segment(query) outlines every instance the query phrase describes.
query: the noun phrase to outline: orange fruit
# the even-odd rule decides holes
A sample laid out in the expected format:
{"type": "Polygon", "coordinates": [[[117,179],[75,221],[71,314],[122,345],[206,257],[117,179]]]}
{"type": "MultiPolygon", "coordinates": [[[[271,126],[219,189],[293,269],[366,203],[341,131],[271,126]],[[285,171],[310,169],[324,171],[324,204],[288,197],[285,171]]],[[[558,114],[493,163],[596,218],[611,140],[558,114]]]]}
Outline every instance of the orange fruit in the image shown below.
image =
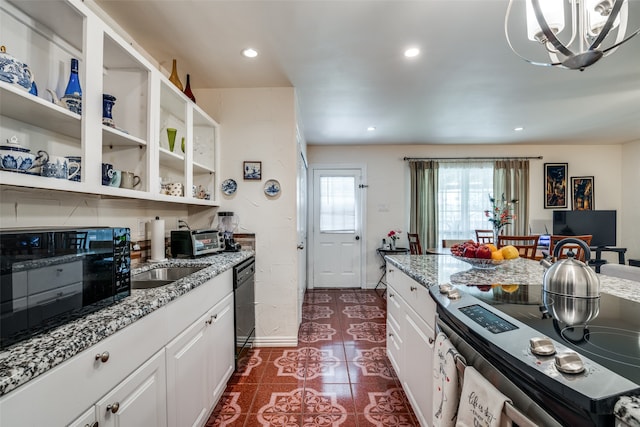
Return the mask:
{"type": "Polygon", "coordinates": [[[491,259],[494,260],[500,261],[504,259],[502,252],[499,250],[497,250],[491,253],[491,259]]]}
{"type": "Polygon", "coordinates": [[[496,246],[494,244],[488,243],[484,245],[488,247],[489,247],[492,253],[493,252],[494,252],[498,250],[496,246]]]}
{"type": "Polygon", "coordinates": [[[502,291],[506,292],[507,293],[512,293],[519,289],[519,285],[515,284],[509,284],[507,285],[502,285],[501,287],[502,291]]]}

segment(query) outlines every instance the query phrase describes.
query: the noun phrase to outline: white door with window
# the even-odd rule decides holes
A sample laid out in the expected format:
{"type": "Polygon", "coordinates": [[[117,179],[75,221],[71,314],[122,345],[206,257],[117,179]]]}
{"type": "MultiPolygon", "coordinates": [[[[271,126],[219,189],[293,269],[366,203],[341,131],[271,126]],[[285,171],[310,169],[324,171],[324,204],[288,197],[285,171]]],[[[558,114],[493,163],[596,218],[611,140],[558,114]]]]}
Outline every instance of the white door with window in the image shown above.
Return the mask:
{"type": "Polygon", "coordinates": [[[362,168],[332,169],[313,168],[313,186],[312,233],[313,242],[310,266],[312,273],[312,287],[335,288],[362,287],[362,253],[363,241],[361,233],[362,229],[362,168]]]}

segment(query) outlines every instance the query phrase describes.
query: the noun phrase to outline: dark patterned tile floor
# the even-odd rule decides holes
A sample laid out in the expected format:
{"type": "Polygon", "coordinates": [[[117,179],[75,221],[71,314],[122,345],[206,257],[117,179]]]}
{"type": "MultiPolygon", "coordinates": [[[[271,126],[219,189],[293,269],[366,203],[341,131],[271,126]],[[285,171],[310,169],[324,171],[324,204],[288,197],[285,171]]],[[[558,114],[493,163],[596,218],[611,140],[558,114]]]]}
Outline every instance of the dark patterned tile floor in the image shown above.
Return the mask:
{"type": "Polygon", "coordinates": [[[239,368],[230,380],[220,401],[207,422],[205,427],[268,427],[410,427],[419,426],[386,354],[386,300],[371,290],[308,290],[304,300],[298,347],[252,349],[244,359],[239,361],[239,368]]]}

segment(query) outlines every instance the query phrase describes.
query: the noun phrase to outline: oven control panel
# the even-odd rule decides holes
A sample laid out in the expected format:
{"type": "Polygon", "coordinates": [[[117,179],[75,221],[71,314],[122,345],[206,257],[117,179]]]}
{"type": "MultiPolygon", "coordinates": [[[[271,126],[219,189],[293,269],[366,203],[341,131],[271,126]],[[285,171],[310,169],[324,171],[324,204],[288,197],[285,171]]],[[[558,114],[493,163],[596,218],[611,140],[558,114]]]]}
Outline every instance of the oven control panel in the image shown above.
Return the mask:
{"type": "Polygon", "coordinates": [[[459,308],[459,311],[467,316],[472,320],[493,334],[497,334],[517,329],[519,328],[506,320],[485,308],[477,304],[475,304],[459,308]]]}

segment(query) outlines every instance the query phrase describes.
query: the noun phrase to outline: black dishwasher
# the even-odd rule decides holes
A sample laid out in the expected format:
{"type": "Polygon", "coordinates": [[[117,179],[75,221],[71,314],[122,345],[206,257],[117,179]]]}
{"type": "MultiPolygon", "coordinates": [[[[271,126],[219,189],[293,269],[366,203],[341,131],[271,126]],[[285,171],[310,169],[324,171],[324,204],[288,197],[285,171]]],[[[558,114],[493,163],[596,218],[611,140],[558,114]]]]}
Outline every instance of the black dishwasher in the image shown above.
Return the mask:
{"type": "Polygon", "coordinates": [[[251,257],[234,267],[234,311],[235,333],[236,359],[236,369],[238,360],[252,347],[255,334],[255,291],[254,287],[255,263],[255,258],[251,257]]]}

